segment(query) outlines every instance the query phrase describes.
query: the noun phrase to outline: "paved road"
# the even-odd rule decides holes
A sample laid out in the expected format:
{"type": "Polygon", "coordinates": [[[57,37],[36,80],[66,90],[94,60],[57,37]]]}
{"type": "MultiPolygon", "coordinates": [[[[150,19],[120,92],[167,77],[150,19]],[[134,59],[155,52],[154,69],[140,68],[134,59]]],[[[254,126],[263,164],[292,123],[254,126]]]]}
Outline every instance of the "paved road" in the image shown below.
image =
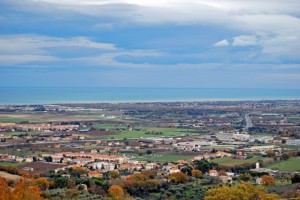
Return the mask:
{"type": "Polygon", "coordinates": [[[253,127],[253,124],[251,119],[249,115],[250,114],[245,114],[246,125],[245,128],[247,129],[253,127]]]}

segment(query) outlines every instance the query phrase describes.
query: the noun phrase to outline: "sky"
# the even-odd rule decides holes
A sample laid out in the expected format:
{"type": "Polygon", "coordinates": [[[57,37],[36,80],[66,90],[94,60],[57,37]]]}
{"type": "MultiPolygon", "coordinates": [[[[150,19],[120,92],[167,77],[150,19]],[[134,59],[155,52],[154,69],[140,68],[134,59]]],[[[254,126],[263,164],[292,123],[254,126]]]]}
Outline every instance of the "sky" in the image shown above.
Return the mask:
{"type": "Polygon", "coordinates": [[[134,0],[0,0],[0,86],[5,87],[15,86],[48,87],[133,87],[188,88],[292,88],[300,89],[300,0],[134,0]]]}

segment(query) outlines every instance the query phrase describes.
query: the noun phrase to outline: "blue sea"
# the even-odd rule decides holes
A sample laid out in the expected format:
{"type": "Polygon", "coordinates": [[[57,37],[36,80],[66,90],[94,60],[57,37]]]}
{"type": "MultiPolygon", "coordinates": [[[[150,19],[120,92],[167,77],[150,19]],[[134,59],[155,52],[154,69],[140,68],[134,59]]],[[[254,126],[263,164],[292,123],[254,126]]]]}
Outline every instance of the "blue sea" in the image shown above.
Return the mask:
{"type": "Polygon", "coordinates": [[[132,88],[112,88],[90,87],[0,87],[0,104],[43,104],[66,103],[91,103],[114,102],[151,102],[174,101],[206,101],[229,100],[281,100],[300,99],[300,89],[232,89],[210,88],[132,88]]]}

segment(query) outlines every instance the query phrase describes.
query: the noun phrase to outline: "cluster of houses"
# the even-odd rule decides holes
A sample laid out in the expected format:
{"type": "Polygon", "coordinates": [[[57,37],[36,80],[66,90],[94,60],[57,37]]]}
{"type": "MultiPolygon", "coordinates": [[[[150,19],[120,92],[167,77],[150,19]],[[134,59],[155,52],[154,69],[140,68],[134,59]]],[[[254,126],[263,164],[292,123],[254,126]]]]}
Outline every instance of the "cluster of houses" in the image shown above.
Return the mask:
{"type": "Polygon", "coordinates": [[[24,123],[26,124],[14,123],[0,123],[0,130],[5,131],[45,131],[66,131],[77,130],[79,129],[79,125],[56,125],[44,123],[30,124],[24,123]]]}

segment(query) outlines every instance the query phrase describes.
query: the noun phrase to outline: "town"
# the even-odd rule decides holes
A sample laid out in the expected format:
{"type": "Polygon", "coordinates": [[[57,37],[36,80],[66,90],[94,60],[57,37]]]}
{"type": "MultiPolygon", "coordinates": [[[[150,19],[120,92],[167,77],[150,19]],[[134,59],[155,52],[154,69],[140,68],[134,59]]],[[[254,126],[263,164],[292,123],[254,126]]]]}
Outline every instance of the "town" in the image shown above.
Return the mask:
{"type": "Polygon", "coordinates": [[[264,187],[265,192],[260,194],[260,199],[279,199],[300,198],[300,100],[262,100],[260,101],[224,101],[180,102],[122,103],[66,104],[32,105],[0,105],[0,177],[4,177],[10,186],[16,184],[26,176],[35,179],[40,190],[41,198],[54,199],[202,199],[209,199],[210,190],[224,189],[245,184],[254,188],[264,187]]]}

